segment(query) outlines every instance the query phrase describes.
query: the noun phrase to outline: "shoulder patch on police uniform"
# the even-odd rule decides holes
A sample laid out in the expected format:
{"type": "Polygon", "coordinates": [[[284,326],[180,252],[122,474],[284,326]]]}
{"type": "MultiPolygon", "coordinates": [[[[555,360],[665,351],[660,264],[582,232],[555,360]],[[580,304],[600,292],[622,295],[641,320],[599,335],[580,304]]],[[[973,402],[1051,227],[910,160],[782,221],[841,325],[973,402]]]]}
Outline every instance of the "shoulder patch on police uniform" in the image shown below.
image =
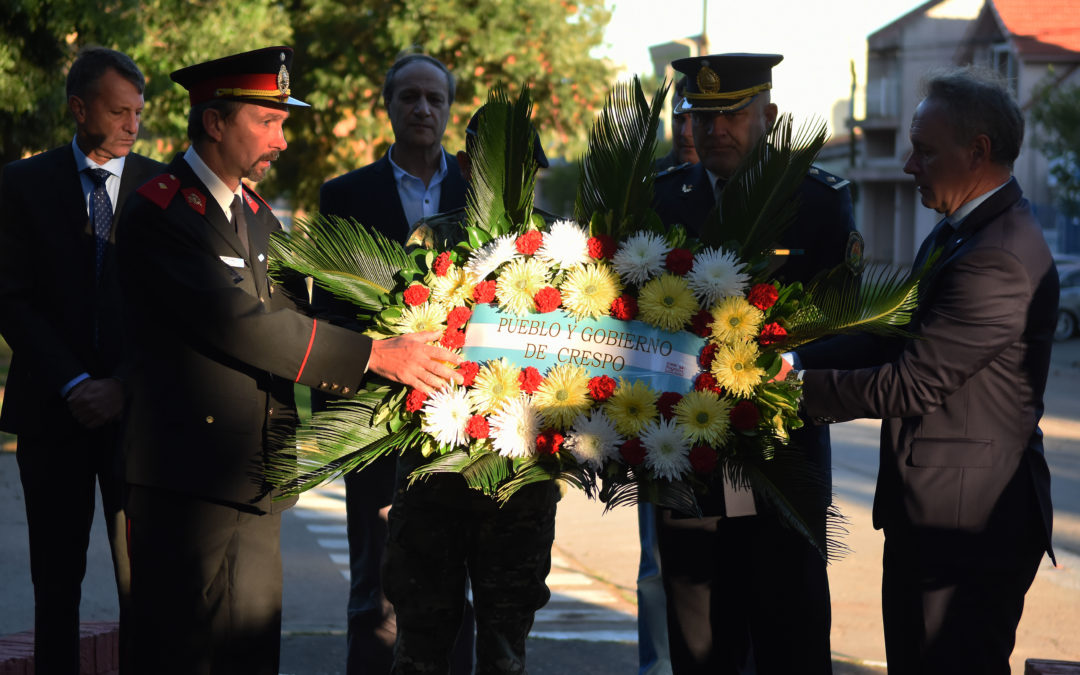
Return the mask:
{"type": "Polygon", "coordinates": [[[244,185],[243,194],[248,205],[251,209],[253,213],[257,213],[260,207],[259,204],[266,206],[267,210],[272,212],[272,209],[268,203],[256,192],[245,184],[244,185]]]}
{"type": "Polygon", "coordinates": [[[180,181],[174,174],[163,173],[146,182],[137,189],[137,193],[141,195],[162,209],[165,209],[175,196],[180,187],[180,181]]]}
{"type": "Polygon", "coordinates": [[[687,162],[682,164],[672,166],[657,173],[656,178],[664,177],[678,173],[694,165],[693,163],[687,162]]]}
{"type": "Polygon", "coordinates": [[[850,181],[832,174],[816,166],[811,166],[808,172],[808,176],[834,189],[838,190],[848,185],[850,181]]]}
{"type": "Polygon", "coordinates": [[[845,263],[853,274],[860,274],[865,264],[864,254],[865,244],[862,236],[858,231],[854,231],[849,234],[845,249],[845,263]]]}

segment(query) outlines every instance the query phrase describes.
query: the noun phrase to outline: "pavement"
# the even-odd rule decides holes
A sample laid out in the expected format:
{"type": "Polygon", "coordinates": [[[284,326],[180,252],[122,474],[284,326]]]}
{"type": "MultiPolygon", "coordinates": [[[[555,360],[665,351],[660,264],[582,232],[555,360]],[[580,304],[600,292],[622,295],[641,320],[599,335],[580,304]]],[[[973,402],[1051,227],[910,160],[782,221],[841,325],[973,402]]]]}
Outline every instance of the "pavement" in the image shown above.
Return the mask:
{"type": "MultiPolygon", "coordinates": [[[[559,505],[551,578],[555,606],[566,591],[562,584],[587,582],[607,599],[595,614],[621,621],[619,631],[608,631],[615,639],[603,639],[589,633],[588,621],[573,624],[574,611],[540,617],[528,643],[529,671],[534,675],[626,675],[637,671],[637,651],[632,637],[638,553],[635,510],[623,507],[604,514],[602,505],[572,491],[559,505]]],[[[1026,658],[1080,661],[1080,466],[1080,338],[1056,345],[1047,397],[1047,415],[1043,425],[1055,488],[1055,546],[1059,564],[1055,568],[1046,557],[1028,595],[1011,664],[1013,675],[1023,675],[1026,658]]],[[[834,426],[834,487],[839,505],[848,522],[845,542],[852,552],[830,566],[833,620],[832,643],[836,675],[866,675],[886,672],[880,612],[881,533],[872,529],[870,517],[877,444],[877,424],[867,420],[834,426]]],[[[30,629],[33,617],[22,497],[13,452],[0,452],[0,587],[0,635],[30,629]]],[[[281,673],[291,675],[336,675],[344,672],[345,646],[343,622],[311,629],[290,618],[290,588],[286,591],[281,673]]],[[[115,619],[115,602],[109,603],[109,559],[103,546],[91,551],[82,612],[84,620],[115,619]]],[[[295,512],[304,508],[306,494],[295,512]]],[[[290,560],[286,555],[286,580],[290,560]]]]}

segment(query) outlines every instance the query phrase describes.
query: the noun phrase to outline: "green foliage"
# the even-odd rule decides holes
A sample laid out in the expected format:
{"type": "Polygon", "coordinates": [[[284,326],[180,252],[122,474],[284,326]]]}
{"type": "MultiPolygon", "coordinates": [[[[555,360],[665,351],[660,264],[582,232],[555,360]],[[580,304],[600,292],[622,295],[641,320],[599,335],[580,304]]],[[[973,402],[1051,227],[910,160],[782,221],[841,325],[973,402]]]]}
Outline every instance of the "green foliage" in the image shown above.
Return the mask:
{"type": "Polygon", "coordinates": [[[1050,172],[1055,180],[1052,190],[1063,211],[1070,216],[1080,215],[1080,85],[1060,85],[1052,69],[1032,94],[1031,120],[1035,126],[1034,142],[1036,147],[1045,154],[1050,162],[1050,172]]]}
{"type": "Polygon", "coordinates": [[[651,210],[654,174],[652,167],[660,112],[668,89],[666,85],[654,93],[651,103],[646,99],[639,80],[635,78],[632,82],[616,84],[609,95],[605,106],[592,127],[589,150],[582,162],[581,175],[574,216],[581,222],[591,222],[591,234],[607,234],[619,240],[633,232],[644,228],[651,210]]]}

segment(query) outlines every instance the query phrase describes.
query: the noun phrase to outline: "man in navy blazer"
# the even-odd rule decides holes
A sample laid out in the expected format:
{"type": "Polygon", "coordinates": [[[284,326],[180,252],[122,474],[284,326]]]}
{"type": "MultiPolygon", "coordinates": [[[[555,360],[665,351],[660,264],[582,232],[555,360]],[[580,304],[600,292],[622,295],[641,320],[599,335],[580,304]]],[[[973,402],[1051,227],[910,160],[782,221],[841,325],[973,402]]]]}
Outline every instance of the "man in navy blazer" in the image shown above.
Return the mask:
{"type": "MultiPolygon", "coordinates": [[[[382,93],[396,139],[382,159],[326,182],[320,190],[320,210],[323,214],[350,218],[404,245],[414,224],[422,218],[465,206],[465,185],[456,160],[441,145],[455,91],[454,77],[440,61],[423,54],[409,54],[397,60],[387,72],[382,93]]],[[[345,476],[351,578],[348,611],[348,675],[389,672],[396,633],[393,609],[383,594],[380,569],[387,533],[386,518],[395,487],[395,458],[389,456],[362,470],[345,476]]],[[[355,325],[355,316],[348,306],[315,289],[313,306],[344,325],[355,325]]],[[[462,673],[471,670],[471,643],[459,659],[462,673]]],[[[312,402],[316,410],[326,406],[327,397],[317,394],[312,402]]]]}
{"type": "Polygon", "coordinates": [[[119,291],[113,248],[113,223],[131,191],[164,167],[160,163],[130,152],[137,136],[143,105],[144,76],[129,57],[108,48],[87,48],[75,59],[67,78],[68,103],[77,127],[72,143],[7,165],[0,182],[0,328],[14,352],[0,420],[0,428],[18,435],[17,457],[25,498],[35,599],[35,664],[37,673],[76,673],[79,668],[79,605],[95,499],[95,483],[99,481],[123,620],[127,612],[130,575],[124,530],[123,471],[118,434],[123,411],[126,374],[119,291]]]}
{"type": "Polygon", "coordinates": [[[932,75],[910,126],[912,152],[903,170],[913,176],[923,204],[946,216],[920,247],[915,268],[927,265],[908,339],[840,338],[800,349],[805,411],[820,424],[863,418],[882,418],[879,470],[873,512],[874,526],[885,531],[882,596],[886,648],[890,675],[957,673],[1006,674],[1025,595],[1051,542],[1050,478],[1039,427],[1058,302],[1059,282],[1043,233],[1010,170],[1023,142],[1023,115],[1001,78],[969,68],[932,75]]]}

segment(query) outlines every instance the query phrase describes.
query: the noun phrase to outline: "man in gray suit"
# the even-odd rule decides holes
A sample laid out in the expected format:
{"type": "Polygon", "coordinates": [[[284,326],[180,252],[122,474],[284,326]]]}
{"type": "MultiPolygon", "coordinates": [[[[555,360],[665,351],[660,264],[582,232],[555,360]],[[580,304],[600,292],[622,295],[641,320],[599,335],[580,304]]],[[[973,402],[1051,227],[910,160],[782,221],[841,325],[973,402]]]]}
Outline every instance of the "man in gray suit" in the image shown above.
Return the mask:
{"type": "Polygon", "coordinates": [[[928,265],[907,339],[840,338],[800,350],[805,410],[819,424],[862,418],[882,418],[880,463],[873,513],[875,527],[884,530],[883,616],[890,675],[971,672],[1006,675],[1026,592],[1051,541],[1050,479],[1039,428],[1059,294],[1058,277],[1042,232],[1010,169],[1021,147],[1024,123],[1017,104],[997,76],[968,68],[931,75],[910,127],[912,152],[903,170],[913,176],[923,204],[946,216],[922,245],[915,262],[917,268],[928,265]]]}

